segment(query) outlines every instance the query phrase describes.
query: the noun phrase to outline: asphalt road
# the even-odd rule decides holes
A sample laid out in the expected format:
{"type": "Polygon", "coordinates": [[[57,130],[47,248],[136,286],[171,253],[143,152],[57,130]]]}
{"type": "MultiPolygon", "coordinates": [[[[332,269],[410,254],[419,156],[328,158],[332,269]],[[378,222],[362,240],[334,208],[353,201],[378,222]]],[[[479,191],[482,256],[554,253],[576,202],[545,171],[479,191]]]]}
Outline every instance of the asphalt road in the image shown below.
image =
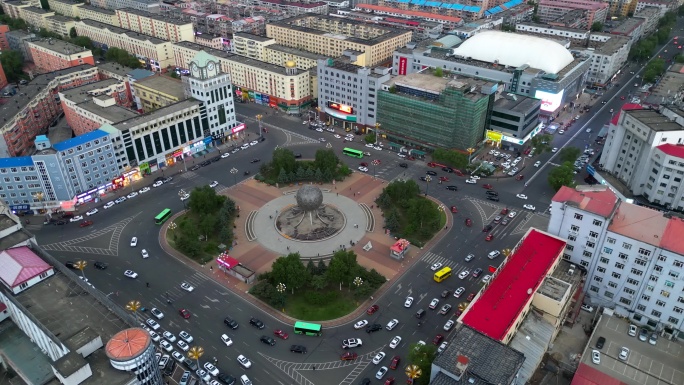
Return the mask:
{"type": "MultiPolygon", "coordinates": [[[[279,384],[305,383],[304,378],[315,384],[327,384],[332,382],[356,383],[363,377],[373,378],[378,368],[367,360],[380,350],[388,354],[380,364],[388,366],[394,354],[406,359],[408,345],[422,339],[429,344],[436,334],[449,334],[441,329],[459,303],[480,288],[480,280],[469,276],[461,281],[456,275],[463,270],[486,269],[491,265],[498,266],[502,257],[492,261],[486,258],[486,252],[514,246],[530,226],[546,229],[546,217],[522,209],[522,204],[531,203],[541,212],[547,207],[553,192],[547,185],[546,176],[555,159],[555,154],[544,154],[524,161],[528,168],[538,159],[543,164],[533,176],[528,170],[526,184],[511,178],[489,179],[475,185],[464,184],[464,178],[433,169],[438,175],[450,177],[450,182],[425,184],[417,179],[430,169],[422,161],[407,161],[390,152],[364,148],[374,156],[361,160],[339,156],[355,170],[360,161],[380,160],[381,164],[368,170],[387,180],[411,178],[447,206],[455,205],[458,209],[446,238],[420,255],[421,260],[381,298],[376,300],[381,309],[371,316],[365,314],[359,318],[384,325],[391,319],[399,319],[399,325],[392,331],[383,330],[370,334],[354,329],[351,324],[326,330],[322,338],[293,335],[290,326],[284,325],[177,260],[164,254],[160,246],[154,216],[166,207],[176,211],[184,208],[177,193],[216,181],[220,190],[244,179],[243,171],[257,172],[259,164],[249,163],[253,157],[267,162],[276,146],[289,148],[307,158],[313,157],[316,150],[330,146],[340,153],[343,147],[362,148],[363,136],[357,136],[354,143],[343,142],[327,132],[319,133],[302,124],[303,118],[285,116],[265,107],[252,104],[237,104],[237,110],[241,118],[247,120],[252,139],[258,132],[255,116],[262,113],[264,126],[269,128],[266,141],[195,171],[184,172],[169,183],[106,210],[99,205],[100,212],[91,217],[94,226],[80,228],[75,224],[34,228],[38,241],[62,261],[84,260],[90,262],[84,273],[93,285],[122,307],[130,300],[139,300],[146,308],[157,307],[166,314],[160,322],[162,329],[177,334],[182,330],[188,331],[206,352],[201,362],[218,357],[218,369],[237,377],[246,371],[255,384],[279,384]],[[339,361],[341,340],[352,337],[363,338],[363,347],[352,349],[367,359],[360,365],[339,361]],[[493,219],[504,206],[518,213],[508,225],[497,224],[492,231],[495,239],[486,243],[482,227],[493,219]],[[429,266],[436,261],[454,268],[454,275],[441,283],[434,282],[429,266]],[[262,334],[268,335],[282,327],[291,337],[286,341],[278,340],[274,348],[258,342],[262,334]],[[448,316],[437,315],[437,310],[427,310],[431,298],[440,298],[440,305],[448,303],[454,307],[448,316]],[[500,195],[501,202],[486,201],[482,183],[491,183],[500,195]],[[467,290],[461,298],[441,298],[440,294],[445,288],[452,291],[461,285],[467,290]],[[244,354],[255,363],[251,369],[243,370],[234,359],[239,354],[244,354]],[[301,355],[288,352],[290,343],[308,346],[308,354],[301,355]],[[241,323],[236,331],[230,330],[221,323],[227,315],[241,323]],[[267,323],[265,330],[258,330],[247,323],[252,315],[267,323]],[[420,307],[428,311],[420,327],[414,314],[420,307]],[[397,349],[389,349],[388,343],[397,334],[403,341],[397,349]],[[226,333],[235,343],[227,348],[220,340],[220,335],[226,333]],[[109,269],[99,270],[92,268],[95,261],[109,262],[109,269]],[[122,275],[127,268],[139,273],[138,279],[129,279],[122,275]],[[181,282],[188,282],[196,288],[191,294],[180,289],[181,282]],[[193,316],[187,321],[178,314],[179,309],[188,309],[193,316]],[[404,300],[409,294],[415,299],[411,309],[404,308],[404,300]],[[462,259],[471,252],[477,256],[468,264],[462,259]],[[137,247],[131,248],[130,241],[134,235],[139,239],[137,247]],[[527,201],[514,196],[522,191],[530,197],[527,201]],[[459,186],[458,192],[446,190],[446,186],[451,184],[459,186]],[[142,248],[149,252],[151,258],[141,259],[142,248]],[[472,228],[464,225],[465,217],[473,220],[472,228]],[[410,163],[406,170],[397,166],[402,162],[410,163]],[[234,175],[228,172],[234,167],[240,171],[234,175]]],[[[583,115],[568,134],[554,136],[553,147],[574,145],[582,148],[584,143],[592,143],[601,126],[610,118],[610,107],[616,110],[625,102],[616,97],[631,92],[635,78],[626,74],[620,87],[609,89],[603,97],[609,100],[605,105],[598,103],[590,113],[583,115]],[[586,127],[592,127],[592,133],[585,133],[586,127]]],[[[389,372],[402,382],[405,374],[389,372]]],[[[140,315],[146,319],[151,315],[147,312],[140,315]]]]}

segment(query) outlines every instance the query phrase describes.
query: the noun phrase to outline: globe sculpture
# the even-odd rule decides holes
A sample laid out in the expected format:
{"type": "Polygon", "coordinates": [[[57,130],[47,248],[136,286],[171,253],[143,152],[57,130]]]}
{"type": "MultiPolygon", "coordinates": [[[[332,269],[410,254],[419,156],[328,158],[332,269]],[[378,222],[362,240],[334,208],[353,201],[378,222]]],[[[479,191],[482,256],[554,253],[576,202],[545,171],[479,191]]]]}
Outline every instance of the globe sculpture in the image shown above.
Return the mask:
{"type": "Polygon", "coordinates": [[[284,208],[275,219],[275,225],[278,231],[284,236],[291,239],[303,241],[318,241],[330,238],[339,232],[345,226],[345,217],[340,210],[331,205],[323,204],[323,193],[317,186],[311,185],[305,185],[296,192],[295,197],[296,204],[284,208]]]}

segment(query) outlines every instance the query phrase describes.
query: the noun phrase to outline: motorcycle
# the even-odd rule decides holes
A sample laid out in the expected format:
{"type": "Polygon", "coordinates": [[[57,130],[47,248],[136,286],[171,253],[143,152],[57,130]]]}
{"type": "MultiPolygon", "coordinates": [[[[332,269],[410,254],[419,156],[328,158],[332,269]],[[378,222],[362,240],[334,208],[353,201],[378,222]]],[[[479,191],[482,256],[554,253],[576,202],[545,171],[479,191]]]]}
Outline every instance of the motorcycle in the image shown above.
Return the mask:
{"type": "Polygon", "coordinates": [[[245,171],[244,174],[245,176],[250,174],[250,172],[249,171],[245,171]]]}

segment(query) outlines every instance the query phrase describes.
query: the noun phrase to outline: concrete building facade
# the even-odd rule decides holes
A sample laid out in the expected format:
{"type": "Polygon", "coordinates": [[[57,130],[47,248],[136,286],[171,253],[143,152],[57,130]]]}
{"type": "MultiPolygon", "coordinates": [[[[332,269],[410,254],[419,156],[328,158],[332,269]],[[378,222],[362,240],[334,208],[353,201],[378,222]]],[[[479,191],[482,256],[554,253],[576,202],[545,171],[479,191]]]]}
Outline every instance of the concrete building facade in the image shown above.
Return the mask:
{"type": "Polygon", "coordinates": [[[133,116],[138,115],[131,110],[132,100],[126,90],[125,82],[114,78],[110,78],[66,90],[60,91],[59,95],[66,120],[76,135],[81,135],[99,128],[103,125],[113,123],[121,119],[125,119],[127,115],[133,116]],[[109,108],[116,110],[116,114],[111,114],[106,113],[109,108]],[[97,113],[99,109],[103,113],[97,113]]]}
{"type": "Polygon", "coordinates": [[[53,32],[65,38],[70,37],[70,33],[71,29],[75,27],[75,19],[60,15],[55,15],[46,18],[46,27],[45,27],[48,31],[53,32]]]}
{"type": "Polygon", "coordinates": [[[142,11],[152,12],[153,13],[160,13],[160,5],[158,1],[152,0],[91,0],[90,4],[97,7],[102,8],[113,10],[125,8],[130,8],[142,11]]]}
{"type": "Polygon", "coordinates": [[[80,8],[86,4],[84,3],[71,0],[48,0],[49,8],[53,11],[67,17],[74,18],[81,17],[80,12],[80,8]]]}
{"type": "Polygon", "coordinates": [[[9,26],[4,24],[3,24],[1,25],[0,26],[0,50],[9,50],[10,48],[9,43],[6,36],[6,33],[10,31],[9,26]]]}
{"type": "Polygon", "coordinates": [[[85,5],[79,8],[80,18],[84,20],[90,20],[101,23],[109,25],[118,26],[118,18],[116,12],[113,10],[106,9],[88,5],[85,5]]]}
{"type": "Polygon", "coordinates": [[[140,103],[137,107],[144,113],[172,104],[179,102],[185,98],[182,81],[164,76],[151,76],[135,81],[130,86],[135,90],[135,94],[140,103]]]}
{"type": "Polygon", "coordinates": [[[540,0],[538,7],[537,14],[542,23],[551,23],[564,16],[565,14],[574,10],[579,10],[583,11],[582,23],[581,28],[589,29],[593,23],[597,22],[604,23],[608,14],[608,3],[586,0],[540,0]]]}
{"type": "Polygon", "coordinates": [[[91,50],[57,39],[46,39],[42,40],[27,42],[27,46],[34,63],[38,71],[42,73],[51,72],[84,64],[95,65],[95,61],[91,50]]]}
{"type": "Polygon", "coordinates": [[[27,24],[35,29],[46,28],[47,23],[46,18],[55,15],[55,13],[51,11],[47,11],[39,7],[33,6],[21,8],[21,18],[24,19],[27,24]]]}
{"type": "Polygon", "coordinates": [[[141,33],[161,39],[173,42],[184,41],[189,41],[194,42],[194,30],[191,22],[184,22],[166,18],[154,13],[127,8],[115,10],[118,21],[117,26],[126,29],[141,33]]]}

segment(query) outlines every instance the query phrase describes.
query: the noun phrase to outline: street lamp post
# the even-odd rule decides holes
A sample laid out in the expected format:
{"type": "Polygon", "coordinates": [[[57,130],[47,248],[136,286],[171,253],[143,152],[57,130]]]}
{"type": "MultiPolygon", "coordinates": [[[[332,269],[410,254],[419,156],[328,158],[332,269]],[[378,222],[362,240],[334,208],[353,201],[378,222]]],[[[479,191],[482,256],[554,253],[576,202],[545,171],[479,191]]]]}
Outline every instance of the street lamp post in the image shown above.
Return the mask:
{"type": "Polygon", "coordinates": [[[381,124],[376,122],[375,125],[375,135],[376,139],[375,141],[375,145],[377,145],[379,138],[379,129],[381,125],[381,124]]]}
{"type": "MultiPolygon", "coordinates": [[[[276,290],[279,294],[283,295],[286,289],[286,285],[285,284],[281,282],[276,285],[276,290]]],[[[285,313],[285,310],[283,306],[282,312],[285,313]]],[[[282,305],[284,305],[283,303],[282,305]]],[[[293,292],[293,289],[292,290],[293,292]]]]}
{"type": "Polygon", "coordinates": [[[259,130],[259,136],[261,139],[262,133],[262,122],[263,116],[261,114],[257,114],[256,116],[257,122],[258,120],[259,130]]]}
{"type": "Polygon", "coordinates": [[[82,272],[81,273],[81,274],[85,281],[86,276],[85,278],[84,274],[84,270],[88,263],[86,261],[80,260],[75,263],[75,267],[82,272]]]}
{"type": "Polygon", "coordinates": [[[231,175],[232,174],[234,178],[234,185],[236,185],[237,184],[236,179],[236,175],[238,171],[234,166],[230,171],[231,175]]]}
{"type": "Polygon", "coordinates": [[[190,359],[193,359],[197,361],[197,366],[200,367],[199,363],[199,359],[204,355],[205,352],[202,346],[195,346],[191,348],[190,348],[187,354],[190,359]]]}
{"type": "Polygon", "coordinates": [[[126,304],[125,308],[128,310],[133,312],[135,316],[136,322],[139,322],[138,317],[138,311],[142,306],[140,302],[140,301],[135,300],[131,300],[126,304]]]}
{"type": "Polygon", "coordinates": [[[473,148],[469,148],[465,151],[467,151],[469,155],[468,162],[468,164],[471,164],[472,160],[472,155],[476,150],[473,148]]]}
{"type": "Polygon", "coordinates": [[[373,165],[374,172],[373,173],[375,179],[376,177],[376,166],[380,164],[380,161],[376,159],[371,162],[372,166],[373,165]]]}
{"type": "Polygon", "coordinates": [[[429,188],[429,183],[430,183],[432,179],[429,175],[425,177],[426,185],[426,190],[425,195],[427,198],[428,194],[429,188]]]}

